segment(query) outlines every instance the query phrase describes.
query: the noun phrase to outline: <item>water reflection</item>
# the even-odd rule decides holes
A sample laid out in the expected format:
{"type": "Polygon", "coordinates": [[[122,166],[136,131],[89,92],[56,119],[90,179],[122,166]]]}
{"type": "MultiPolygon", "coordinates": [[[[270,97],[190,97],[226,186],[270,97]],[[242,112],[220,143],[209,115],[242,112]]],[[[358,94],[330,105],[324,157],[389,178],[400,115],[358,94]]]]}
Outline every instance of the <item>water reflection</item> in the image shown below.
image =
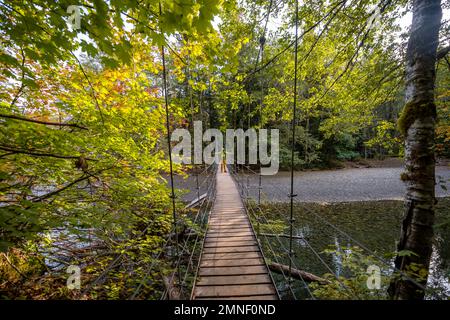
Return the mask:
{"type": "Polygon", "coordinates": [[[338,277],[342,275],[343,267],[343,255],[348,256],[352,253],[351,248],[351,244],[349,241],[343,249],[340,244],[339,239],[336,235],[334,238],[334,242],[336,249],[336,253],[333,252],[332,255],[333,261],[335,268],[335,273],[338,277]],[[339,254],[335,254],[337,253],[341,253],[339,254]]]}
{"type": "Polygon", "coordinates": [[[310,236],[311,230],[309,226],[307,225],[303,225],[305,226],[298,227],[294,229],[294,235],[297,237],[294,239],[294,243],[298,246],[305,247],[307,246],[305,239],[307,240],[310,236]]]}

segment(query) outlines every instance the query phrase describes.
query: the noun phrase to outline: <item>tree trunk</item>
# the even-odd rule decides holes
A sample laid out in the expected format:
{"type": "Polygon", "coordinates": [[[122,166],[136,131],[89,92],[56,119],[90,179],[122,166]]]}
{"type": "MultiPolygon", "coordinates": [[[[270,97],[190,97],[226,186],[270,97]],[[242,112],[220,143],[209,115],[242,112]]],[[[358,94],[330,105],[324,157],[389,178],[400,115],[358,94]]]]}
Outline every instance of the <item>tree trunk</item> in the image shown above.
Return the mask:
{"type": "Polygon", "coordinates": [[[434,102],[435,65],[439,31],[442,15],[440,0],[413,0],[413,18],[407,50],[406,73],[405,105],[399,120],[399,128],[405,138],[405,171],[401,176],[407,187],[405,200],[406,208],[397,252],[407,250],[414,253],[409,255],[397,254],[394,265],[403,275],[393,279],[389,289],[389,293],[393,299],[424,299],[424,290],[427,280],[432,249],[435,199],[435,168],[434,139],[436,116],[436,107],[434,102]],[[418,277],[418,272],[412,272],[411,267],[420,266],[423,272],[422,277],[418,277]]]}

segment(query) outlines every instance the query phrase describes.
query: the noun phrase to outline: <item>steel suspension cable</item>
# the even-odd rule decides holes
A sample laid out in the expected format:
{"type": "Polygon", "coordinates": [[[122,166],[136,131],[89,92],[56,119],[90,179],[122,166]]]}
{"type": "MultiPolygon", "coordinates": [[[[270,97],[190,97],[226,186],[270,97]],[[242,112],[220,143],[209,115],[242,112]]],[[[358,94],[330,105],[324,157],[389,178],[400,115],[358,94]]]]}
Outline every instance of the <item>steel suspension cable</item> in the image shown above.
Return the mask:
{"type": "MultiPolygon", "coordinates": [[[[135,299],[140,292],[141,288],[143,287],[147,280],[150,276],[153,270],[153,269],[159,261],[160,256],[163,254],[171,241],[171,237],[173,236],[174,232],[173,232],[170,237],[166,240],[163,246],[148,269],[144,278],[140,282],[138,286],[129,299],[133,300],[134,299],[135,299]]],[[[208,180],[208,179],[214,175],[211,174],[206,177],[204,181],[208,180]]],[[[200,213],[202,206],[203,208],[204,203],[200,207],[199,211],[200,213]]],[[[187,240],[185,241],[189,241],[190,235],[189,235],[187,240]]],[[[165,295],[165,291],[164,290],[163,295],[164,296],[165,295]]],[[[196,222],[198,214],[195,219],[195,220],[196,222]]],[[[174,280],[172,276],[171,281],[174,280]]],[[[207,169],[211,167],[209,165],[207,169]]],[[[183,248],[183,252],[184,250],[186,248],[183,248]]]]}
{"type": "MultiPolygon", "coordinates": [[[[175,192],[174,188],[173,165],[172,157],[171,136],[170,124],[169,113],[169,107],[167,85],[166,65],[165,58],[165,50],[164,45],[161,45],[161,53],[163,72],[163,89],[165,109],[166,123],[166,128],[168,148],[168,152],[170,171],[170,180],[171,194],[170,196],[172,204],[173,223],[175,235],[175,256],[178,256],[179,247],[178,249],[179,242],[177,227],[177,216],[176,211],[175,192]]],[[[159,2],[159,11],[160,17],[162,14],[162,9],[161,2],[159,2]]],[[[181,271],[178,266],[178,278],[181,282],[181,271]]],[[[162,29],[160,34],[163,34],[162,29]]]]}
{"type": "MultiPolygon", "coordinates": [[[[351,292],[351,290],[348,286],[343,283],[339,277],[332,269],[324,260],[317,251],[310,243],[306,238],[301,239],[311,251],[315,257],[319,258],[318,259],[322,264],[334,277],[342,288],[347,290],[347,291],[351,292]]],[[[284,216],[283,215],[283,214],[277,206],[273,207],[280,217],[284,216]]],[[[268,223],[267,219],[265,223],[268,223]]],[[[294,267],[297,268],[295,265],[294,263],[294,267]]],[[[358,293],[355,294],[358,296],[358,293]]]]}
{"type": "MultiPolygon", "coordinates": [[[[257,68],[258,64],[259,56],[261,56],[261,61],[263,61],[264,47],[266,41],[265,36],[272,7],[273,0],[271,0],[269,4],[266,20],[262,36],[260,38],[260,51],[259,51],[255,67],[255,71],[257,68]]],[[[261,130],[263,125],[262,112],[264,96],[264,83],[263,78],[260,74],[260,78],[261,96],[259,110],[259,129],[261,130]]],[[[261,171],[261,159],[259,159],[259,171],[258,194],[258,206],[260,205],[261,199],[262,178],[261,171]]]]}
{"type": "MultiPolygon", "coordinates": [[[[194,135],[194,116],[195,110],[193,100],[192,92],[192,88],[190,83],[192,79],[191,74],[191,70],[190,66],[191,60],[189,56],[188,61],[187,68],[188,78],[187,76],[188,81],[187,85],[188,89],[189,100],[191,112],[190,117],[191,115],[191,126],[193,137],[194,135]]],[[[197,167],[195,163],[195,154],[194,152],[194,157],[193,168],[195,173],[196,185],[197,195],[197,199],[200,199],[199,183],[197,167]]]]}
{"type": "MultiPolygon", "coordinates": [[[[351,291],[349,287],[345,285],[333,271],[330,267],[323,259],[319,254],[312,246],[307,239],[303,239],[303,240],[307,246],[311,251],[319,260],[325,267],[336,279],[342,288],[351,291]]],[[[274,230],[270,225],[265,214],[259,206],[258,208],[261,214],[260,217],[262,216],[264,219],[263,223],[264,223],[272,230],[280,245],[287,253],[288,251],[283,244],[281,240],[274,230]]],[[[311,297],[314,299],[314,297],[310,291],[307,284],[304,280],[300,275],[301,279],[304,283],[311,297]]],[[[293,257],[289,257],[291,263],[293,264],[294,268],[298,269],[298,268],[292,258],[293,257]]],[[[274,207],[281,218],[284,214],[276,207],[274,207]]],[[[265,234],[263,234],[269,246],[270,246],[270,242],[265,234]]],[[[249,168],[248,169],[252,172],[256,174],[257,173],[249,168]]],[[[253,214],[256,219],[256,214],[253,214]]],[[[271,251],[274,255],[272,248],[271,251]]],[[[252,207],[249,208],[252,210],[252,207]]]]}
{"type": "MultiPolygon", "coordinates": [[[[189,241],[191,237],[190,233],[187,238],[184,242],[184,244],[179,255],[178,259],[176,263],[176,266],[179,270],[181,267],[181,263],[183,255],[185,252],[189,252],[187,249],[189,241]]],[[[206,201],[202,203],[202,204],[194,219],[193,223],[195,224],[196,223],[204,204],[208,205],[208,201],[206,201]]],[[[215,187],[215,183],[210,183],[208,187],[208,194],[210,194],[213,192],[210,192],[213,187],[215,187]]],[[[215,171],[212,171],[207,179],[210,177],[215,178],[215,174],[214,176],[215,171]]],[[[199,236],[197,232],[196,239],[194,245],[194,251],[199,236]]],[[[180,279],[180,283],[180,285],[184,284],[184,280],[181,280],[182,279],[186,279],[186,275],[185,273],[185,277],[180,279]]],[[[174,275],[172,275],[171,279],[170,277],[170,282],[172,282],[174,277],[174,275]]],[[[202,215],[203,216],[206,211],[207,210],[205,210],[202,215]]],[[[189,264],[192,261],[188,261],[188,266],[189,264]]],[[[192,259],[193,255],[191,255],[192,259]]]]}
{"type": "Polygon", "coordinates": [[[259,68],[248,73],[246,77],[243,81],[248,81],[250,77],[251,76],[255,73],[258,72],[267,67],[276,61],[281,56],[295,45],[295,42],[299,40],[318,26],[334,12],[345,0],[338,0],[337,2],[333,3],[333,7],[322,17],[317,21],[310,27],[303,31],[295,40],[290,42],[285,48],[281,50],[272,57],[261,66],[259,68]]]}
{"type": "MultiPolygon", "coordinates": [[[[400,273],[403,276],[407,278],[411,281],[414,282],[414,279],[413,279],[405,273],[391,265],[386,259],[381,257],[372,250],[370,249],[364,244],[351,236],[346,232],[341,229],[336,225],[328,221],[322,217],[314,210],[304,207],[304,210],[311,214],[318,220],[329,226],[336,231],[341,234],[345,237],[353,242],[364,250],[370,254],[379,261],[395,271],[400,273]]],[[[281,186],[279,185],[276,186],[271,183],[267,183],[271,186],[276,190],[279,190],[281,186]]],[[[418,286],[425,290],[424,286],[418,283],[415,283],[418,286]]],[[[300,203],[298,199],[294,202],[300,203]]],[[[250,171],[252,169],[246,168],[250,171]]],[[[255,174],[257,173],[253,171],[255,174]]]]}
{"type": "MultiPolygon", "coordinates": [[[[265,223],[267,227],[271,230],[273,234],[275,234],[279,244],[283,251],[287,253],[288,251],[275,231],[265,216],[263,211],[259,207],[258,209],[261,215],[257,215],[260,217],[263,217],[264,219],[263,223],[265,223]]],[[[272,247],[268,238],[266,234],[263,234],[268,246],[271,253],[277,263],[279,263],[277,256],[278,256],[275,251],[272,247]]],[[[294,299],[296,299],[295,293],[293,290],[288,278],[282,270],[282,274],[288,285],[289,289],[294,299]]],[[[258,217],[252,207],[247,205],[247,203],[243,202],[247,212],[251,213],[256,219],[258,217]]],[[[306,282],[300,274],[300,279],[303,283],[309,295],[313,299],[315,299],[306,282]]],[[[234,175],[239,187],[243,189],[243,183],[239,181],[240,179],[236,172],[234,174],[234,175]]],[[[295,268],[300,269],[296,266],[294,261],[292,261],[295,268]]],[[[288,256],[289,259],[292,260],[291,257],[288,256]]]]}
{"type": "Polygon", "coordinates": [[[293,225],[294,221],[293,214],[293,204],[294,198],[297,194],[294,194],[294,159],[295,141],[296,137],[295,133],[297,101],[297,83],[298,47],[298,0],[295,0],[295,34],[294,57],[294,94],[292,122],[291,127],[292,133],[291,156],[290,181],[290,227],[289,250],[289,255],[291,259],[289,259],[289,270],[290,280],[291,282],[292,257],[293,253],[292,249],[293,239],[293,225]]]}
{"type": "Polygon", "coordinates": [[[142,287],[144,286],[151,274],[155,265],[158,263],[161,256],[172,240],[171,239],[171,235],[165,242],[163,246],[154,259],[151,264],[143,279],[141,280],[131,296],[127,299],[132,300],[134,300],[140,292],[142,287]]]}
{"type": "MultiPolygon", "coordinates": [[[[215,197],[216,190],[215,187],[215,175],[213,175],[213,181],[210,185],[208,192],[209,192],[209,197],[208,201],[205,201],[206,205],[205,210],[204,209],[202,215],[201,219],[201,223],[204,223],[206,217],[210,211],[212,207],[211,205],[212,201],[215,197]]],[[[188,266],[192,264],[193,258],[195,251],[199,238],[199,233],[197,233],[196,237],[191,254],[189,259],[188,266]]],[[[185,284],[189,272],[189,268],[186,268],[186,270],[182,283],[185,284]]],[[[196,275],[195,274],[194,280],[196,279],[196,275]]],[[[203,239],[204,241],[204,236],[203,239]]]]}
{"type": "MultiPolygon", "coordinates": [[[[219,167],[215,166],[215,168],[212,185],[213,185],[213,192],[210,193],[210,198],[209,202],[208,213],[212,210],[213,206],[213,204],[212,204],[216,197],[217,192],[216,185],[216,173],[219,167]]],[[[200,254],[194,274],[194,281],[196,281],[199,274],[201,258],[204,250],[204,246],[206,237],[204,236],[201,242],[200,249],[200,254]]],[[[209,220],[211,217],[210,213],[207,215],[206,228],[209,224],[209,220]]],[[[191,299],[193,298],[194,294],[195,282],[192,288],[191,295],[191,299]]]]}

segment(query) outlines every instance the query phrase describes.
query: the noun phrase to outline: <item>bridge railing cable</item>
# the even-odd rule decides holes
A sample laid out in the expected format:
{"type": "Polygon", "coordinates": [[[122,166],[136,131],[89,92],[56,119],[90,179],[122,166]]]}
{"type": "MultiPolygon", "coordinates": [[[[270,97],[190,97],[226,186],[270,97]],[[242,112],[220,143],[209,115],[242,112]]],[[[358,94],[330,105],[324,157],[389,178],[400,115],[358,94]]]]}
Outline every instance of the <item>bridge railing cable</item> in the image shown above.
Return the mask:
{"type": "MultiPolygon", "coordinates": [[[[302,244],[303,242],[318,260],[325,268],[336,280],[339,284],[339,285],[343,290],[347,291],[350,296],[348,297],[352,298],[355,296],[359,296],[359,294],[354,292],[353,291],[353,290],[344,284],[340,278],[336,271],[334,271],[332,267],[328,264],[325,261],[318,251],[313,247],[306,237],[302,237],[302,244]]],[[[283,217],[285,214],[276,206],[273,207],[277,213],[279,217],[283,217]]],[[[263,216],[264,216],[264,212],[261,208],[259,213],[263,216]]],[[[293,235],[289,235],[289,239],[293,239],[293,235]]],[[[263,196],[267,196],[266,195],[263,191],[263,196]]],[[[295,256],[295,252],[291,255],[295,256]]]]}
{"type": "MultiPolygon", "coordinates": [[[[208,188],[206,191],[207,197],[202,202],[196,214],[191,220],[191,224],[200,229],[195,232],[190,232],[185,238],[179,253],[178,258],[173,268],[177,269],[179,268],[184,270],[184,274],[181,278],[178,287],[183,297],[187,297],[196,277],[197,267],[201,253],[201,248],[199,244],[203,241],[207,226],[206,222],[211,210],[215,197],[216,188],[215,179],[217,169],[217,165],[210,165],[207,169],[208,173],[206,178],[201,183],[207,183],[208,188]],[[191,283],[187,283],[191,274],[191,283]]],[[[161,297],[161,299],[167,298],[168,288],[166,288],[161,297]]],[[[169,283],[173,282],[175,276],[174,272],[170,277],[169,283]]]]}
{"type": "MultiPolygon", "coordinates": [[[[174,243],[169,240],[175,235],[173,228],[170,236],[147,269],[145,275],[128,299],[132,300],[139,297],[143,289],[154,284],[155,278],[159,282],[163,282],[162,278],[167,277],[167,283],[179,291],[181,297],[185,297],[189,288],[187,281],[190,275],[194,277],[196,265],[195,261],[200,255],[198,245],[205,234],[207,217],[211,209],[215,194],[215,173],[218,168],[214,165],[208,165],[198,176],[204,177],[200,185],[205,184],[209,187],[206,190],[207,197],[203,199],[196,212],[190,217],[182,217],[177,221],[177,225],[189,225],[195,229],[189,230],[186,236],[180,236],[178,247],[178,254],[175,261],[168,265],[169,261],[162,259],[165,255],[170,255],[175,249],[169,245],[174,243]],[[177,270],[180,270],[182,276],[178,282],[177,270]]],[[[162,290],[161,299],[168,299],[168,292],[170,288],[167,287],[162,290]]]]}
{"type": "MultiPolygon", "coordinates": [[[[425,290],[425,286],[419,283],[414,279],[406,273],[396,268],[395,267],[392,262],[383,257],[378,253],[371,249],[361,241],[352,236],[337,225],[332,223],[323,217],[313,209],[305,206],[301,207],[306,211],[319,222],[324,225],[326,225],[359,247],[372,257],[379,261],[381,263],[387,268],[389,272],[393,272],[397,273],[406,279],[407,279],[423,290],[425,290]]],[[[289,191],[285,185],[279,184],[275,185],[267,180],[263,183],[271,187],[271,193],[278,193],[278,195],[289,194],[289,191]]],[[[253,170],[247,166],[245,168],[254,175],[258,173],[253,170]]],[[[294,203],[301,203],[301,199],[296,199],[294,203]]]]}
{"type": "MultiPolygon", "coordinates": [[[[254,207],[250,204],[248,204],[249,211],[252,213],[255,220],[262,222],[266,228],[269,228],[272,233],[270,235],[275,237],[275,238],[285,253],[289,261],[295,269],[299,269],[294,258],[295,254],[289,255],[289,249],[286,247],[278,234],[271,225],[266,213],[259,205],[254,207]],[[258,211],[256,214],[254,210],[258,211]]],[[[330,265],[326,263],[324,259],[320,254],[304,236],[302,241],[329,273],[335,278],[339,285],[346,293],[349,298],[360,297],[360,294],[354,291],[343,283],[341,279],[337,273],[330,265]]],[[[270,210],[276,212],[279,217],[283,218],[285,223],[289,226],[289,221],[286,217],[286,212],[282,212],[276,205],[270,210]]],[[[247,188],[247,186],[242,184],[242,178],[236,174],[235,178],[239,186],[247,188]]],[[[255,175],[258,174],[248,166],[243,165],[249,172],[255,175]]],[[[263,190],[262,193],[263,198],[266,202],[270,200],[265,192],[263,190]]],[[[266,242],[270,244],[270,239],[268,239],[266,234],[262,234],[265,238],[266,242]]],[[[286,238],[293,239],[293,236],[289,234],[286,238]]],[[[241,170],[240,175],[248,176],[248,174],[243,174],[241,170]]],[[[304,283],[305,287],[309,288],[306,283],[304,283]]],[[[253,200],[249,198],[247,201],[253,200]]],[[[271,252],[272,256],[275,252],[271,252]]],[[[285,279],[286,281],[290,281],[289,279],[285,279]]],[[[271,248],[270,251],[274,251],[271,248]]]]}
{"type": "MultiPolygon", "coordinates": [[[[230,170],[235,181],[241,194],[245,193],[246,186],[240,175],[235,170],[230,170]]],[[[266,234],[262,235],[265,239],[272,257],[274,258],[277,263],[281,263],[278,258],[279,254],[277,254],[271,244],[270,240],[266,234]]],[[[295,293],[289,280],[289,276],[282,270],[281,272],[284,279],[288,286],[288,290],[290,291],[291,296],[295,299],[297,298],[295,293]]],[[[250,216],[257,217],[259,216],[253,207],[248,205],[248,200],[244,200],[244,205],[247,212],[250,216]]],[[[310,297],[314,300],[314,297],[311,292],[305,280],[302,277],[301,279],[310,297]]],[[[278,236],[277,235],[277,240],[283,251],[287,252],[286,248],[278,236]]],[[[266,219],[264,222],[271,230],[275,235],[276,233],[271,224],[266,219]]]]}

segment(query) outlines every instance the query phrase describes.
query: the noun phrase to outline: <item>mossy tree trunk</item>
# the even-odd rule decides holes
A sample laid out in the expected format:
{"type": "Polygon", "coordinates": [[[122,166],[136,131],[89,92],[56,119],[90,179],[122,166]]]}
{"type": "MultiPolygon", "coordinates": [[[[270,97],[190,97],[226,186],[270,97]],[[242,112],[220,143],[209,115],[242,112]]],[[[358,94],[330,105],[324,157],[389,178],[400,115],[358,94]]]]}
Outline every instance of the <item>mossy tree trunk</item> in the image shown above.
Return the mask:
{"type": "Polygon", "coordinates": [[[403,220],[401,235],[397,251],[411,251],[413,254],[398,254],[395,261],[396,268],[408,276],[395,278],[390,285],[389,292],[393,299],[424,299],[424,290],[427,280],[432,248],[435,198],[435,168],[434,137],[436,118],[436,108],[434,101],[435,68],[439,29],[441,24],[442,12],[440,0],[413,0],[413,18],[407,50],[405,106],[399,119],[399,128],[405,138],[405,172],[401,175],[407,186],[406,201],[406,210],[403,220]],[[416,267],[421,268],[419,273],[416,267]]]}

